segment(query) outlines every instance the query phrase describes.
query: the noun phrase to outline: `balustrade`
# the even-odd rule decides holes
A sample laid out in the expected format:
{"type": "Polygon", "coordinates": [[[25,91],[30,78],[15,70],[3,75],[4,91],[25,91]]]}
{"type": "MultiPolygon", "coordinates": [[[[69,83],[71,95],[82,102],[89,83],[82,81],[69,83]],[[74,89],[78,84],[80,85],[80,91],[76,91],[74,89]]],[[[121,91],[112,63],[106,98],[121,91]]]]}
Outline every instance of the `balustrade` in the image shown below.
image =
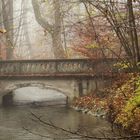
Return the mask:
{"type": "Polygon", "coordinates": [[[19,75],[23,76],[25,75],[30,76],[42,75],[42,76],[54,74],[56,75],[59,74],[92,74],[95,72],[96,66],[99,63],[104,63],[104,61],[100,61],[88,59],[61,59],[63,60],[55,59],[57,60],[52,59],[50,60],[16,60],[0,61],[0,76],[9,75],[14,76],[19,75]]]}

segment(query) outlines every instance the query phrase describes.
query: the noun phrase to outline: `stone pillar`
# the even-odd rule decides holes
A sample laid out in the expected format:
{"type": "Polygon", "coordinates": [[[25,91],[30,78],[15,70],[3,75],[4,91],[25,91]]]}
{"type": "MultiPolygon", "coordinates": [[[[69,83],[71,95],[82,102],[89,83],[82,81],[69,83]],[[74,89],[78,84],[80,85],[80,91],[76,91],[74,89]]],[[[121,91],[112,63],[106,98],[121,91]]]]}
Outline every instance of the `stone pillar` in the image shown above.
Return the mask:
{"type": "Polygon", "coordinates": [[[78,85],[78,90],[80,98],[82,95],[83,97],[83,84],[81,79],[80,79],[77,81],[78,85]]]}

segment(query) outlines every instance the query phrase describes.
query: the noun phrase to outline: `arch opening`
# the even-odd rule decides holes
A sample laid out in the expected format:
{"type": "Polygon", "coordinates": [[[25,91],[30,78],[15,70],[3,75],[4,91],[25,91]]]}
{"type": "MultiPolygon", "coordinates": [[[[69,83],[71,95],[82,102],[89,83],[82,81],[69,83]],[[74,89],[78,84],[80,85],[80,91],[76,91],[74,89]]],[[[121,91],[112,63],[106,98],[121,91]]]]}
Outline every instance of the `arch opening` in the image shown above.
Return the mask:
{"type": "Polygon", "coordinates": [[[18,106],[23,105],[38,106],[42,106],[57,105],[61,105],[66,106],[68,101],[66,95],[60,91],[55,89],[39,87],[34,86],[31,86],[27,87],[22,87],[18,88],[3,96],[2,100],[2,104],[5,106],[9,106],[14,105],[18,106]]]}
{"type": "Polygon", "coordinates": [[[13,105],[13,96],[12,92],[10,92],[8,93],[2,97],[2,105],[6,107],[13,105]]]}

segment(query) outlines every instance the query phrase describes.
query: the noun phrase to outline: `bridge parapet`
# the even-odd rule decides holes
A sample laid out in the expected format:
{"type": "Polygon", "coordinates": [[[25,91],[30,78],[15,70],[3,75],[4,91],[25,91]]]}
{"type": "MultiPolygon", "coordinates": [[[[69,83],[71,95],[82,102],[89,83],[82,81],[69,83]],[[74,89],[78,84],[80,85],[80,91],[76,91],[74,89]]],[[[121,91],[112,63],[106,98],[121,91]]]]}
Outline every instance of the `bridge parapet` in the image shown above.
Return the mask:
{"type": "Polygon", "coordinates": [[[104,72],[105,68],[105,65],[107,68],[111,68],[113,64],[117,62],[117,60],[115,59],[98,59],[100,60],[92,59],[52,59],[50,60],[16,60],[0,61],[0,77],[13,76],[54,76],[72,76],[77,75],[82,76],[80,75],[88,76],[86,75],[90,76],[94,75],[96,73],[100,72],[100,73],[104,72]],[[100,64],[100,69],[99,67],[100,64]]]}

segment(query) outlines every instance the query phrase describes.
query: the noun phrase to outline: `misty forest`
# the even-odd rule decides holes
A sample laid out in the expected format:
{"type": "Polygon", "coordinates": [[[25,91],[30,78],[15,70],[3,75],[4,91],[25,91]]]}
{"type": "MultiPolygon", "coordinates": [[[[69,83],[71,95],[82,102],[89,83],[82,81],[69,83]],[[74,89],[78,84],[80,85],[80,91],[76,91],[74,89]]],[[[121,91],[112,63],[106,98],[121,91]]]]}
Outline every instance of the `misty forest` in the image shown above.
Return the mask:
{"type": "Polygon", "coordinates": [[[140,140],[140,0],[0,0],[0,140],[92,140],[140,140]]]}

